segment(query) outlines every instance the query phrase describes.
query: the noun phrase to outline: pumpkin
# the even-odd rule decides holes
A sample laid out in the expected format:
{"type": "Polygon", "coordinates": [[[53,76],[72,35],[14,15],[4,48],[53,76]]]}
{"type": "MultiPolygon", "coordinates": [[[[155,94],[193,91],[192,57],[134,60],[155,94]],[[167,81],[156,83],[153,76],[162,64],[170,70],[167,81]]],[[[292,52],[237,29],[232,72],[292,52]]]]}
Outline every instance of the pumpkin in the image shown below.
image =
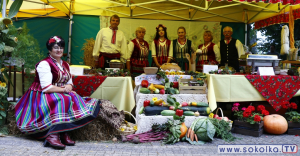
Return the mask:
{"type": "Polygon", "coordinates": [[[184,122],[183,122],[180,129],[181,132],[180,139],[184,137],[186,134],[188,129],[187,128],[184,122]]]}
{"type": "Polygon", "coordinates": [[[268,115],[263,118],[264,124],[264,130],[269,133],[272,134],[282,134],[286,132],[288,128],[288,124],[286,119],[282,116],[277,114],[270,114],[272,115],[268,115]]]}

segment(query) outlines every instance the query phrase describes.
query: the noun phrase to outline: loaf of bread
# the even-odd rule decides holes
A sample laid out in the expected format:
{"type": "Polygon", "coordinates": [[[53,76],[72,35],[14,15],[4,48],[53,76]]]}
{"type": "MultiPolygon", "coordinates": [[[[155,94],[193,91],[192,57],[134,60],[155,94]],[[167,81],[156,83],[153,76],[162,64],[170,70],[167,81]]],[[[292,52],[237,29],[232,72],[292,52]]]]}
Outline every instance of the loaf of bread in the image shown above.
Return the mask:
{"type": "Polygon", "coordinates": [[[162,70],[171,70],[172,69],[176,71],[181,71],[181,68],[175,63],[164,63],[161,67],[162,70]]]}

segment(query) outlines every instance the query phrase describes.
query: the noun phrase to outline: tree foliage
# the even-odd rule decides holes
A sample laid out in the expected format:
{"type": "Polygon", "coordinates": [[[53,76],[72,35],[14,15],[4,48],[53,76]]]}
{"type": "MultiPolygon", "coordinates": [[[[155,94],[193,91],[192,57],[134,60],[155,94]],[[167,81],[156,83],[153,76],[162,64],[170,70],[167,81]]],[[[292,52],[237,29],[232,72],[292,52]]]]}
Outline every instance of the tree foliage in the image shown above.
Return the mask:
{"type": "MultiPolygon", "coordinates": [[[[266,39],[265,40],[261,39],[258,39],[263,42],[259,44],[257,48],[258,48],[258,51],[265,52],[269,52],[270,48],[270,45],[275,45],[275,51],[280,53],[281,45],[281,30],[283,25],[289,25],[288,23],[285,23],[281,24],[276,24],[266,27],[262,28],[257,31],[259,31],[263,34],[262,35],[266,37],[266,39]]],[[[299,37],[300,31],[300,20],[295,20],[294,25],[294,39],[295,41],[300,40],[300,35],[299,37]]],[[[295,47],[299,46],[300,45],[295,45],[295,47]]]]}

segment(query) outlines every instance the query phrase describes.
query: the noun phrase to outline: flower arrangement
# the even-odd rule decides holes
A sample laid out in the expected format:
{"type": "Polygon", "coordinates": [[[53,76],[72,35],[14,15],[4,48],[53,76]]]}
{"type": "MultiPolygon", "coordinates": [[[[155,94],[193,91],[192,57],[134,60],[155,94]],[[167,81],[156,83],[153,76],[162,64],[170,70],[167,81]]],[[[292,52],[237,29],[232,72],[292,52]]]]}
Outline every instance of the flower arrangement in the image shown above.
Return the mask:
{"type": "Polygon", "coordinates": [[[98,69],[93,69],[90,71],[90,75],[91,74],[98,76],[107,76],[111,77],[124,76],[122,77],[127,76],[131,76],[130,71],[129,72],[126,68],[125,70],[123,69],[118,70],[108,69],[103,70],[100,68],[98,69]]]}
{"type": "Polygon", "coordinates": [[[232,70],[228,69],[228,70],[223,69],[219,69],[217,70],[212,71],[214,70],[210,71],[209,70],[209,74],[227,74],[232,75],[230,74],[235,74],[235,70],[233,68],[232,70]]]}
{"type": "Polygon", "coordinates": [[[288,102],[286,103],[285,103],[281,106],[285,109],[287,109],[287,113],[286,111],[285,116],[287,120],[287,121],[296,122],[300,122],[300,114],[296,111],[292,111],[297,109],[297,104],[293,102],[292,103],[288,102]]]}
{"type": "Polygon", "coordinates": [[[269,113],[265,108],[263,105],[259,105],[258,104],[257,109],[255,112],[255,107],[251,105],[250,104],[247,108],[245,107],[241,108],[241,111],[239,108],[240,104],[238,103],[234,103],[232,108],[232,112],[234,112],[234,115],[237,116],[238,120],[241,120],[249,123],[252,124],[258,123],[263,120],[263,116],[268,115],[269,115],[269,113]]]}

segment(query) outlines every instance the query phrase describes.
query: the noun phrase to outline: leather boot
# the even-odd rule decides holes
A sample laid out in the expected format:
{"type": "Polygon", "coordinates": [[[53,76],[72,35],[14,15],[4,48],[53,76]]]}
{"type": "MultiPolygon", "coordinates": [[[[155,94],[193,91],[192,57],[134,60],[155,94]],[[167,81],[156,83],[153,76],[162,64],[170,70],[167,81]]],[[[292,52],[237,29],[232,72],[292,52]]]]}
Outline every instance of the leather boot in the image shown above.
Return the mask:
{"type": "Polygon", "coordinates": [[[75,145],[75,141],[71,140],[71,139],[67,133],[66,132],[62,132],[61,134],[60,132],[60,136],[61,142],[65,145],[74,146],[75,145]]]}
{"type": "Polygon", "coordinates": [[[53,134],[48,135],[46,139],[45,140],[44,145],[45,147],[50,146],[54,148],[63,149],[65,148],[65,145],[61,143],[61,142],[59,138],[59,134],[57,133],[53,134]]]}

